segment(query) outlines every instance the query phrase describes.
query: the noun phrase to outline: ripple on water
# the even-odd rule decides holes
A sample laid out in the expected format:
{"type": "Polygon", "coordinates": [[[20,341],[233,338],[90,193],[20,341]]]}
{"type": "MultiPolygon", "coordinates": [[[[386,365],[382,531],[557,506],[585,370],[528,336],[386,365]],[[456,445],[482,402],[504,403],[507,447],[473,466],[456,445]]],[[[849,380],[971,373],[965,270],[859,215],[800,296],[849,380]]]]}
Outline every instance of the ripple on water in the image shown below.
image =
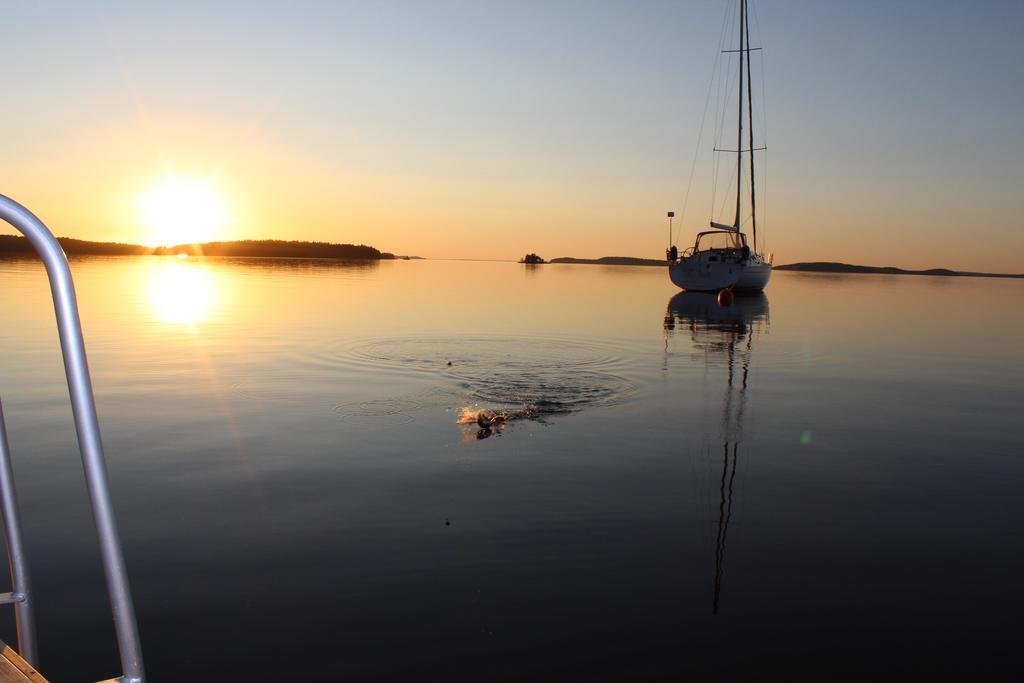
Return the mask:
{"type": "Polygon", "coordinates": [[[630,382],[614,374],[592,371],[579,371],[567,372],[547,370],[536,370],[523,372],[500,372],[474,377],[460,376],[460,384],[469,395],[481,402],[503,408],[521,406],[529,406],[535,409],[538,415],[550,415],[573,412],[587,407],[615,405],[630,395],[636,389],[630,382]]]}
{"type": "Polygon", "coordinates": [[[614,405],[626,399],[636,389],[632,383],[612,371],[622,362],[610,347],[560,339],[478,336],[474,337],[403,337],[360,340],[336,351],[338,357],[346,362],[410,372],[430,372],[456,387],[454,392],[441,387],[424,392],[422,396],[433,394],[444,401],[452,399],[476,402],[485,407],[497,409],[531,408],[528,414],[538,418],[577,411],[586,407],[614,405]]]}
{"type": "Polygon", "coordinates": [[[559,339],[479,336],[475,337],[400,337],[365,339],[319,350],[295,359],[302,378],[248,378],[234,383],[230,389],[240,399],[273,402],[296,402],[313,396],[328,398],[342,371],[354,369],[389,370],[415,378],[421,389],[404,394],[330,405],[334,413],[349,423],[369,423],[386,419],[393,425],[414,421],[413,413],[429,407],[457,408],[468,403],[483,409],[515,411],[531,420],[578,411],[587,407],[615,405],[633,394],[636,386],[613,371],[623,362],[611,346],[559,339]],[[432,379],[425,388],[420,381],[428,374],[432,379]]]}
{"type": "Polygon", "coordinates": [[[610,368],[621,362],[614,349],[603,345],[554,338],[479,336],[412,336],[363,339],[326,348],[315,354],[318,362],[329,364],[348,363],[409,371],[414,370],[431,371],[451,367],[453,371],[484,369],[526,370],[535,369],[610,368]]]}
{"type": "Polygon", "coordinates": [[[414,411],[422,407],[421,403],[411,399],[388,398],[341,404],[335,408],[373,416],[387,416],[414,411]]]}
{"type": "Polygon", "coordinates": [[[334,406],[333,410],[343,420],[353,423],[368,423],[377,422],[381,418],[386,418],[389,424],[405,424],[411,422],[415,419],[410,413],[424,407],[423,403],[409,398],[385,398],[345,403],[334,406]]]}

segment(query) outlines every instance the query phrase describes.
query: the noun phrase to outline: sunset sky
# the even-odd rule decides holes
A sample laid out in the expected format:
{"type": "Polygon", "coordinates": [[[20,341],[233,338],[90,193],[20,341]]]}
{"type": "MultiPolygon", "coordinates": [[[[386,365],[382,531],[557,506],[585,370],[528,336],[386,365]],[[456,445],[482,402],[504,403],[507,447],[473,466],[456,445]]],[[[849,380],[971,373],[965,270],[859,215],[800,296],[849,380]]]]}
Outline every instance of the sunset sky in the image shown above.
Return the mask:
{"type": "MultiPolygon", "coordinates": [[[[387,251],[437,258],[514,259],[531,250],[545,257],[662,256],[666,243],[665,211],[681,212],[727,0],[440,2],[103,3],[17,3],[6,8],[0,34],[6,78],[0,192],[28,205],[58,234],[86,239],[154,244],[202,239],[274,238],[366,243],[387,251]],[[168,213],[165,205],[169,183],[203,209],[168,213]]],[[[1019,40],[1024,4],[1017,1],[957,2],[776,0],[755,3],[764,63],[768,152],[764,233],[776,263],[821,260],[1024,273],[1018,254],[1024,252],[1024,95],[1019,40]]],[[[701,152],[679,242],[686,245],[711,216],[711,153],[701,152]]]]}

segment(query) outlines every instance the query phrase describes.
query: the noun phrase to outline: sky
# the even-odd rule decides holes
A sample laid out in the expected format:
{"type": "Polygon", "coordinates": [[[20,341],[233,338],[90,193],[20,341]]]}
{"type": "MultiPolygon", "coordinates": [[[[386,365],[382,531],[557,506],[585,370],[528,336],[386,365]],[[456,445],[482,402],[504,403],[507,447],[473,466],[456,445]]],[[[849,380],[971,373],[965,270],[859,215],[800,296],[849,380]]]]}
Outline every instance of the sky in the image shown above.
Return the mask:
{"type": "MultiPolygon", "coordinates": [[[[714,185],[712,139],[719,120],[709,85],[730,0],[334,2],[182,2],[16,3],[6,8],[0,38],[5,80],[0,192],[28,206],[58,234],[87,239],[151,244],[199,239],[277,238],[365,243],[390,252],[436,258],[514,259],[534,251],[544,257],[662,256],[667,245],[666,210],[677,211],[677,242],[685,247],[710,218],[731,222],[727,173],[714,185]],[[216,217],[192,204],[174,212],[150,201],[169,185],[201,188],[216,217]]],[[[754,10],[756,132],[768,149],[759,165],[759,235],[777,263],[815,260],[1024,273],[1024,162],[1024,81],[1018,41],[1024,2],[750,0],[754,10]]]]}

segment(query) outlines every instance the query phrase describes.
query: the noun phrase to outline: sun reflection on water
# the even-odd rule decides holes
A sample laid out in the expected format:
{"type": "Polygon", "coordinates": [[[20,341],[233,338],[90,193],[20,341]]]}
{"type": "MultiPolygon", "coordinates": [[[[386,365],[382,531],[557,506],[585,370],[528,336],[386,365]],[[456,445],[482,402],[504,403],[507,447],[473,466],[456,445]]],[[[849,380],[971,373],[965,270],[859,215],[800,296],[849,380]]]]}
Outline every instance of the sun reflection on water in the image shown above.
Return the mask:
{"type": "Polygon", "coordinates": [[[176,324],[192,327],[208,320],[217,307],[219,299],[218,281],[208,266],[179,259],[167,259],[154,266],[148,276],[146,291],[149,306],[158,319],[166,323],[176,324]]]}

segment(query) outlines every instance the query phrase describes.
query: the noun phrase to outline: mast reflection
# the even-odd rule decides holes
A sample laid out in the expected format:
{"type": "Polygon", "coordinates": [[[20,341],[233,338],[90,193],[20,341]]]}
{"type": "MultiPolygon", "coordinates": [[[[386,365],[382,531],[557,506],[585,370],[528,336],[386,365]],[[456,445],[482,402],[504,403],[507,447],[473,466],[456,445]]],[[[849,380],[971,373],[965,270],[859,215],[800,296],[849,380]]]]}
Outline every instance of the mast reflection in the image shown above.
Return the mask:
{"type": "MultiPolygon", "coordinates": [[[[720,306],[714,294],[684,292],[676,295],[669,301],[664,320],[667,352],[670,337],[687,332],[693,348],[704,352],[705,359],[724,361],[726,368],[726,385],[723,393],[721,419],[721,476],[718,483],[719,497],[717,531],[715,543],[715,565],[712,613],[718,614],[724,573],[726,545],[732,512],[739,448],[743,438],[743,423],[752,358],[754,338],[769,331],[769,302],[763,292],[736,298],[731,306],[720,306]]],[[[711,363],[705,363],[706,373],[710,373],[711,363]]]]}

